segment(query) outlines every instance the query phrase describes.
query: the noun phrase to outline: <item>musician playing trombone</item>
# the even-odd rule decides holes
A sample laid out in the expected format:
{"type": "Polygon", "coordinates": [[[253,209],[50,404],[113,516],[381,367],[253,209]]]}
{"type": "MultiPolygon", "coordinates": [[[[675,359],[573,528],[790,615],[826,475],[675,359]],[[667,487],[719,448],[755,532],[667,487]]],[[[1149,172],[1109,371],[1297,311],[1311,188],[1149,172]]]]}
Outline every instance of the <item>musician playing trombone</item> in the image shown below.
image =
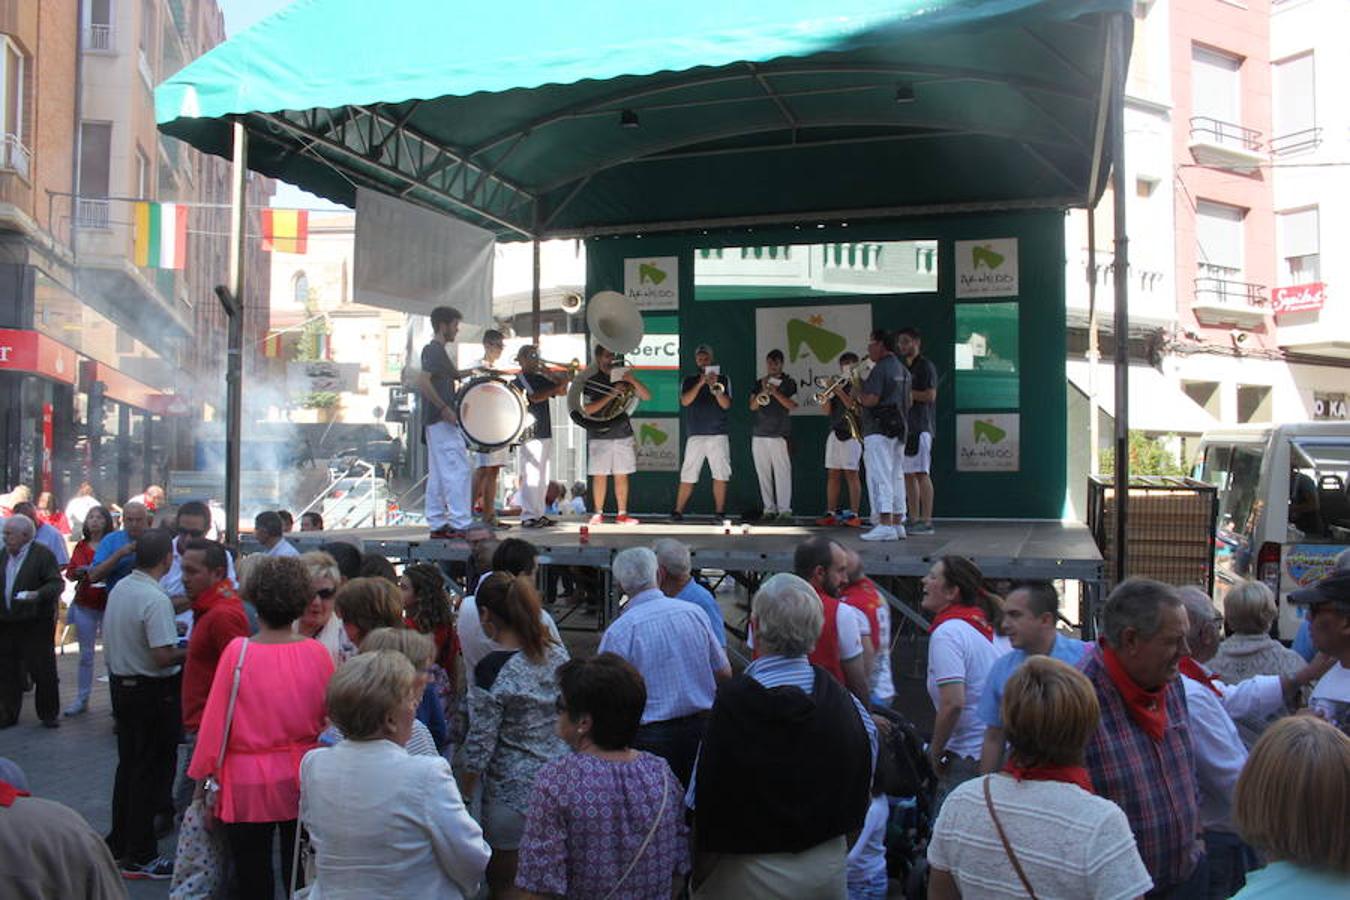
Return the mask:
{"type": "Polygon", "coordinates": [[[518,350],[516,359],[521,370],[514,382],[524,393],[534,422],[530,438],[519,445],[518,464],[520,484],[522,528],[546,527],[556,523],[545,515],[545,496],[550,482],[551,450],[551,431],[550,398],[566,393],[573,374],[571,369],[550,374],[539,356],[538,349],[532,345],[525,345],[518,350]]]}
{"type": "MultiPolygon", "coordinates": [[[[629,475],[636,471],[636,450],[633,431],[629,415],[625,412],[588,428],[588,472],[591,477],[594,512],[590,519],[591,526],[603,523],[609,476],[613,476],[617,510],[616,524],[635,525],[639,521],[628,514],[629,475]]],[[[651,393],[628,368],[618,379],[612,378],[616,355],[606,347],[596,345],[593,360],[597,371],[587,379],[583,393],[583,412],[588,419],[597,415],[615,400],[615,386],[622,383],[630,385],[641,401],[651,400],[651,393]]]]}
{"type": "Polygon", "coordinates": [[[842,354],[838,360],[841,382],[836,389],[823,399],[822,406],[831,423],[825,446],[824,461],[827,472],[827,512],[816,524],[826,526],[842,525],[860,528],[861,481],[859,471],[863,451],[862,444],[854,432],[858,427],[856,416],[849,407],[857,401],[852,398],[849,375],[859,361],[858,355],[850,351],[842,354]],[[843,508],[839,505],[842,480],[847,486],[849,505],[843,508]],[[850,428],[849,416],[854,417],[850,428]]]}
{"type": "Polygon", "coordinates": [[[758,478],[763,506],[763,521],[778,520],[791,521],[792,470],[788,444],[791,431],[790,411],[798,406],[794,397],[797,392],[797,382],[783,371],[784,357],[782,350],[773,349],[766,356],[766,376],[757,381],[748,403],[753,415],[752,432],[752,454],[758,478]]]}
{"type": "Polygon", "coordinates": [[[728,481],[731,476],[727,413],[731,405],[732,395],[729,379],[715,366],[712,348],[707,344],[700,344],[695,351],[695,362],[699,373],[683,378],[679,403],[686,409],[685,426],[687,435],[675,507],[670,518],[675,521],[683,520],[683,514],[706,460],[711,471],[715,513],[720,518],[724,513],[728,481]]]}

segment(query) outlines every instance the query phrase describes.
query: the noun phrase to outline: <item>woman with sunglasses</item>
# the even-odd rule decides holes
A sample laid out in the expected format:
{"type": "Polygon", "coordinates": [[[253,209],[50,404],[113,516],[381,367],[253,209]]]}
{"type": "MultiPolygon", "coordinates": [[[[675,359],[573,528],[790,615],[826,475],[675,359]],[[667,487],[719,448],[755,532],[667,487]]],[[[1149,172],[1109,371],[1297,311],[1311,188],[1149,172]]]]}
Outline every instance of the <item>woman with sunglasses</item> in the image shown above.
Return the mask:
{"type": "Polygon", "coordinates": [[[295,632],[299,635],[317,640],[327,648],[336,667],[359,651],[347,634],[341,618],[335,612],[335,600],[337,592],[343,581],[337,562],[330,554],[319,551],[313,551],[301,555],[299,559],[310,575],[310,599],[295,625],[295,632]]]}

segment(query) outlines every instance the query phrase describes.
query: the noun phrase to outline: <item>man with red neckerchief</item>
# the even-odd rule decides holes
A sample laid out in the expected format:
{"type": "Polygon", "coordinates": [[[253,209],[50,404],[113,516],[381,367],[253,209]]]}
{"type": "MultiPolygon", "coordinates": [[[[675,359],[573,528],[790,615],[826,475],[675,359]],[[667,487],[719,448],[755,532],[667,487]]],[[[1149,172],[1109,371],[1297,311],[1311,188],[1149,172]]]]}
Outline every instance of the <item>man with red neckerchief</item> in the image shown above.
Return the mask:
{"type": "Polygon", "coordinates": [[[1085,762],[1098,794],[1117,803],[1124,811],[1137,841],[1139,853],[1156,887],[1147,897],[1203,897],[1207,881],[1199,811],[1199,795],[1190,721],[1183,688],[1177,676],[1181,659],[1189,654],[1187,614],[1176,591],[1163,583],[1136,577],[1119,584],[1108,597],[1100,615],[1102,638],[1097,645],[1089,647],[1078,667],[1092,683],[1101,707],[1100,727],[1086,745],[1085,762]]]}
{"type": "MultiPolygon", "coordinates": [[[[225,648],[236,637],[246,637],[252,632],[244,607],[228,576],[226,549],[217,542],[199,538],[187,542],[181,558],[183,585],[192,605],[194,624],[188,644],[182,679],[182,719],[187,751],[185,759],[190,761],[204,709],[219,659],[225,648]]],[[[192,783],[186,778],[186,761],[175,794],[175,806],[180,812],[190,802],[192,783]]]]}

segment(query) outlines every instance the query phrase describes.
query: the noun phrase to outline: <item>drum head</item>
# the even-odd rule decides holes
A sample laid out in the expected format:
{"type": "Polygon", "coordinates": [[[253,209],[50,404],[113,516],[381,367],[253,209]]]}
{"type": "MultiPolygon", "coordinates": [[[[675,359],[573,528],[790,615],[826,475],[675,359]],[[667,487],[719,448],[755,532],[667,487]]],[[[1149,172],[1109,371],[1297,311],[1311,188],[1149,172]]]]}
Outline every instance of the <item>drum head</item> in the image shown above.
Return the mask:
{"type": "Polygon", "coordinates": [[[520,393],[502,379],[488,376],[472,380],[458,394],[458,413],[460,426],[468,442],[477,449],[490,450],[508,446],[516,441],[526,426],[526,406],[520,393]]]}

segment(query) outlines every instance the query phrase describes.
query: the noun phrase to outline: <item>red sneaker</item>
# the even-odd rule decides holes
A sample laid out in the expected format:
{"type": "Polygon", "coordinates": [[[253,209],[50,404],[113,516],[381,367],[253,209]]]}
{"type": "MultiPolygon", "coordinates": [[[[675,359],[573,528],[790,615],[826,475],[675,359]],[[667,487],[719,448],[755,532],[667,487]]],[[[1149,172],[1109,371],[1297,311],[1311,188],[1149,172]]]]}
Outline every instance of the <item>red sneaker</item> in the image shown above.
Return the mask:
{"type": "Polygon", "coordinates": [[[592,526],[602,525],[604,521],[604,517],[603,513],[595,513],[590,518],[588,524],[592,526]]]}
{"type": "Polygon", "coordinates": [[[617,515],[616,524],[623,526],[633,526],[639,524],[640,520],[625,513],[617,515]]]}
{"type": "Polygon", "coordinates": [[[829,513],[824,516],[817,519],[814,523],[818,526],[830,527],[839,524],[839,521],[833,513],[829,513]]]}

